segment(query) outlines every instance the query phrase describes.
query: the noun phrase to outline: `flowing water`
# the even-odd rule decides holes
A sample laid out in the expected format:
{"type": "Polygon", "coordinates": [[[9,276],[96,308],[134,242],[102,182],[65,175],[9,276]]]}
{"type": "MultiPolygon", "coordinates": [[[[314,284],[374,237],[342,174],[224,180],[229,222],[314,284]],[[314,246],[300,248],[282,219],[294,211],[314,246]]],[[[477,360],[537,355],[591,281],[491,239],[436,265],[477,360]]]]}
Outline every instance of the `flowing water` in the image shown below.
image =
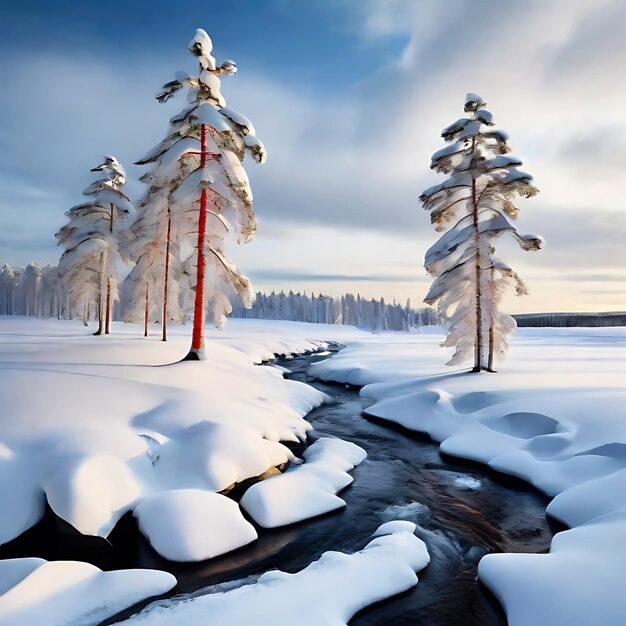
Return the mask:
{"type": "MultiPolygon", "coordinates": [[[[428,439],[365,418],[361,413],[367,404],[354,389],[309,379],[305,371],[309,364],[326,356],[312,355],[278,362],[293,372],[287,377],[309,383],[334,398],[334,402],[315,409],[307,417],[314,427],[313,437],[332,435],[354,442],[368,451],[368,458],[353,471],[354,483],[340,494],[347,504],[346,509],[274,531],[259,529],[259,541],[234,552],[199,564],[176,564],[160,559],[138,532],[132,516],[124,517],[109,539],[86,546],[83,540],[74,536],[76,543],[51,540],[51,527],[59,538],[59,521],[49,514],[43,522],[8,548],[0,557],[37,555],[47,558],[83,558],[105,569],[128,567],[154,567],[172,572],[180,580],[175,593],[186,593],[240,579],[252,579],[269,569],[297,572],[328,550],[351,552],[363,548],[378,525],[392,519],[408,519],[419,524],[418,535],[427,543],[432,563],[419,574],[420,583],[412,590],[363,610],[350,621],[351,626],[476,625],[507,624],[499,605],[476,579],[477,562],[486,552],[547,552],[553,532],[545,517],[546,498],[526,484],[494,474],[483,467],[440,456],[437,445],[428,439]]],[[[109,625],[137,611],[144,603],[103,622],[109,625]]]]}

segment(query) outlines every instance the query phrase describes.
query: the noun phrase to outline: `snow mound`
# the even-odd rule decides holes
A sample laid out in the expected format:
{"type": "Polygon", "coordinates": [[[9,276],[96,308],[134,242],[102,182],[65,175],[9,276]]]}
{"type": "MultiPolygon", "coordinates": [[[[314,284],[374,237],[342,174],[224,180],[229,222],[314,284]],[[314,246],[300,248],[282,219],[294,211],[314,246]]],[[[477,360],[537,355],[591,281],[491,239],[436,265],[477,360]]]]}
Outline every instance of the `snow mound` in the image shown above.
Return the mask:
{"type": "Polygon", "coordinates": [[[259,525],[265,528],[273,528],[294,523],[338,509],[345,506],[345,502],[335,494],[352,482],[352,477],[347,473],[366,458],[366,452],[354,444],[339,439],[321,438],[309,447],[303,454],[306,463],[292,466],[284,473],[255,484],[248,489],[242,498],[240,504],[259,525]]]}
{"type": "Polygon", "coordinates": [[[15,586],[46,562],[43,558],[22,558],[16,559],[0,560],[0,596],[10,589],[15,586]]]}
{"type": "Polygon", "coordinates": [[[551,434],[555,432],[558,422],[550,417],[538,413],[518,412],[498,417],[489,418],[483,421],[484,424],[493,430],[516,437],[524,439],[531,439],[538,436],[551,434]]]}
{"type": "Polygon", "coordinates": [[[551,501],[546,510],[548,514],[571,527],[580,525],[612,512],[622,510],[626,511],[626,470],[620,470],[608,475],[581,483],[560,493],[551,501]]]}
{"type": "Polygon", "coordinates": [[[45,506],[45,495],[39,479],[40,471],[40,465],[36,457],[29,455],[14,454],[0,441],[0,500],[2,512],[0,516],[0,544],[8,542],[38,522],[44,514],[45,506]]]}
{"type": "Polygon", "coordinates": [[[411,534],[415,533],[416,525],[410,521],[402,520],[392,520],[383,524],[373,533],[372,537],[378,537],[396,534],[397,533],[406,532],[411,534]]]}
{"type": "Polygon", "coordinates": [[[67,463],[60,463],[56,471],[43,485],[50,506],[58,516],[67,521],[83,534],[106,537],[125,512],[131,509],[134,502],[141,493],[141,488],[128,466],[119,459],[110,455],[95,455],[67,463]]]}
{"type": "Polygon", "coordinates": [[[294,574],[273,570],[262,575],[255,584],[248,584],[226,592],[181,598],[165,603],[154,604],[122,624],[130,625],[169,626],[174,623],[189,626],[206,626],[208,620],[220,626],[241,626],[248,623],[257,626],[293,626],[295,619],[300,626],[345,626],[354,614],[369,605],[402,592],[416,585],[418,580],[415,572],[424,568],[430,560],[425,544],[413,534],[415,526],[405,521],[386,523],[376,531],[375,536],[363,550],[350,555],[338,552],[327,552],[303,570],[294,574]]]}
{"type": "Polygon", "coordinates": [[[187,489],[165,492],[144,500],[135,510],[141,532],[146,536],[155,550],[163,557],[173,561],[202,561],[231,551],[248,544],[257,538],[257,533],[253,526],[245,520],[237,504],[225,496],[215,493],[194,489],[187,489]]]}
{"type": "Polygon", "coordinates": [[[198,487],[214,491],[220,491],[248,478],[258,476],[272,467],[286,463],[293,456],[289,449],[280,443],[262,438],[252,429],[241,425],[202,422],[185,430],[177,441],[171,441],[161,447],[160,458],[155,464],[155,471],[161,484],[166,486],[180,484],[180,477],[185,476],[189,487],[198,487]]]}
{"type": "Polygon", "coordinates": [[[176,580],[171,574],[154,570],[125,570],[105,572],[90,564],[70,561],[48,562],[42,559],[15,559],[0,562],[0,589],[5,592],[0,596],[0,626],[46,626],[70,624],[74,626],[91,626],[146,598],[164,593],[176,585],[176,580]]]}
{"type": "Polygon", "coordinates": [[[559,533],[553,538],[550,554],[494,554],[485,556],[479,563],[479,577],[494,593],[506,609],[509,626],[526,626],[530,624],[549,624],[553,626],[583,626],[595,624],[623,624],[626,611],[626,596],[623,589],[626,536],[626,511],[610,514],[571,530],[559,533]]]}

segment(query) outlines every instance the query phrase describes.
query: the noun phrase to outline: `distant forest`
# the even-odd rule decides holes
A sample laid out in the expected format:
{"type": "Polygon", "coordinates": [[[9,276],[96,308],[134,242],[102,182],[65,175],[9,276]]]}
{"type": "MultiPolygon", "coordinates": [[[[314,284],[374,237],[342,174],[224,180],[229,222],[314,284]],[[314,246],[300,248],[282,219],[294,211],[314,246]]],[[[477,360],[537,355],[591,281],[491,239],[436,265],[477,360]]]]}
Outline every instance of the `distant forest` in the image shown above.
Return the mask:
{"type": "Polygon", "coordinates": [[[403,305],[395,303],[386,303],[384,299],[367,299],[350,293],[335,297],[319,294],[319,295],[281,291],[268,294],[257,292],[252,309],[234,305],[230,317],[256,319],[284,320],[330,324],[350,325],[369,330],[383,330],[406,331],[414,327],[440,324],[441,320],[435,309],[428,307],[413,309],[409,300],[403,305]]]}
{"type": "Polygon", "coordinates": [[[594,313],[560,312],[558,313],[543,313],[519,314],[513,316],[517,323],[518,327],[609,327],[626,326],[626,312],[602,312],[594,313]]]}
{"type": "MultiPolygon", "coordinates": [[[[335,297],[321,294],[310,294],[279,291],[269,293],[257,292],[255,301],[251,309],[246,309],[240,304],[234,303],[230,317],[240,318],[301,321],[315,323],[352,325],[367,330],[386,330],[405,331],[416,327],[443,324],[443,319],[433,307],[413,308],[409,299],[404,306],[395,302],[386,303],[384,299],[367,299],[350,293],[335,297]]],[[[21,315],[43,317],[67,317],[68,308],[65,303],[56,267],[49,265],[42,267],[34,262],[25,267],[13,268],[6,264],[0,268],[0,315],[21,315]]],[[[626,312],[606,312],[592,313],[561,312],[520,314],[513,316],[519,327],[605,327],[626,326],[626,312]]],[[[116,302],[113,311],[113,319],[120,319],[119,307],[116,302]]],[[[95,306],[90,317],[95,318],[95,306]]]]}
{"type": "MultiPolygon", "coordinates": [[[[384,299],[367,299],[349,294],[336,297],[320,294],[310,294],[279,291],[268,294],[258,292],[251,309],[246,309],[239,300],[233,303],[230,317],[240,318],[301,321],[315,323],[352,325],[368,330],[389,330],[406,331],[414,327],[440,324],[441,320],[435,309],[428,307],[417,309],[412,308],[409,300],[403,305],[395,303],[386,303],[384,299]]],[[[43,267],[34,262],[25,267],[12,268],[6,263],[0,269],[0,315],[18,315],[67,318],[72,309],[67,302],[58,276],[57,267],[48,265],[43,267]]],[[[119,303],[113,305],[113,319],[121,319],[119,303]]],[[[95,305],[87,314],[87,319],[96,319],[95,305]]],[[[82,318],[80,314],[74,313],[73,317],[82,318]]],[[[212,304],[209,298],[208,307],[212,304]]]]}

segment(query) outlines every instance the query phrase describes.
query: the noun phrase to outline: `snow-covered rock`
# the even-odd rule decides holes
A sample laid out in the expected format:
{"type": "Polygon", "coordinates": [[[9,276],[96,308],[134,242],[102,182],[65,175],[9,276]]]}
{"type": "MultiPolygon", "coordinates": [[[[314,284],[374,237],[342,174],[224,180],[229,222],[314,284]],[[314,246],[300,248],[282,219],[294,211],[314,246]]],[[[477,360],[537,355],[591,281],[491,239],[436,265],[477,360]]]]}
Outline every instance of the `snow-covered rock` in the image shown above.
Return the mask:
{"type": "Polygon", "coordinates": [[[624,559],[626,555],[626,511],[619,511],[601,517],[571,530],[559,533],[554,537],[549,554],[497,554],[485,556],[479,563],[479,577],[494,593],[506,610],[509,626],[526,626],[530,624],[547,624],[554,626],[622,624],[626,613],[626,596],[624,592],[624,559]]]}
{"type": "Polygon", "coordinates": [[[176,579],[169,573],[153,570],[124,570],[105,572],[90,564],[71,561],[48,562],[42,559],[30,559],[0,560],[0,626],[59,626],[63,625],[82,626],[91,626],[144,599],[170,590],[176,583],[176,579]]]}
{"type": "Polygon", "coordinates": [[[169,626],[174,623],[189,626],[205,626],[208,620],[220,626],[241,626],[248,623],[257,626],[292,626],[296,622],[302,626],[345,626],[355,613],[369,605],[402,592],[416,585],[418,581],[416,573],[428,564],[429,556],[424,543],[414,535],[415,525],[401,520],[383,525],[363,550],[350,555],[338,552],[327,552],[303,570],[294,574],[277,571],[271,571],[264,574],[254,583],[224,592],[199,594],[153,605],[123,623],[130,625],[169,626]]]}
{"type": "Polygon", "coordinates": [[[141,490],[137,480],[128,466],[120,459],[111,455],[95,455],[67,463],[60,463],[56,470],[44,483],[44,487],[48,502],[57,515],[72,524],[77,530],[86,535],[107,536],[124,513],[131,509],[133,504],[140,494],[141,490]]]}
{"type": "Polygon", "coordinates": [[[291,466],[286,472],[255,484],[248,489],[241,500],[241,505],[258,524],[265,528],[272,528],[297,522],[338,509],[346,505],[336,494],[354,480],[347,472],[363,461],[367,452],[354,444],[338,439],[320,438],[303,453],[305,463],[291,466]]]}
{"type": "Polygon", "coordinates": [[[141,531],[148,539],[155,550],[162,556],[173,561],[199,561],[215,557],[248,544],[257,538],[256,530],[243,516],[236,502],[220,494],[194,489],[186,489],[165,492],[144,500],[134,511],[141,531]]]}
{"type": "Polygon", "coordinates": [[[282,465],[291,459],[293,455],[285,446],[278,442],[259,437],[258,432],[251,428],[234,423],[219,424],[207,422],[203,422],[186,429],[178,440],[169,442],[161,447],[159,460],[154,463],[156,478],[162,485],[180,485],[186,475],[187,486],[208,489],[212,491],[221,491],[238,482],[261,474],[272,467],[282,465]]]}

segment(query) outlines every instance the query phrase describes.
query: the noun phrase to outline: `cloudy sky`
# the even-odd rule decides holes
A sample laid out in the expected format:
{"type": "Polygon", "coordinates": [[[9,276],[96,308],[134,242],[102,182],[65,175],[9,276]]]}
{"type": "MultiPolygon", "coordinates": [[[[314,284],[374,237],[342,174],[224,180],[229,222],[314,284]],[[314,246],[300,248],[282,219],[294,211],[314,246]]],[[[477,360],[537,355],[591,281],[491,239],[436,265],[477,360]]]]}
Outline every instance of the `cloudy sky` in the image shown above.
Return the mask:
{"type": "Polygon", "coordinates": [[[0,259],[21,265],[32,260],[55,263],[59,254],[53,235],[90,180],[89,169],[107,152],[128,164],[130,194],[140,197],[142,168],[130,165],[163,137],[170,116],[186,105],[183,97],[161,106],[153,95],[178,70],[195,71],[196,63],[185,47],[199,26],[213,37],[216,59],[235,58],[240,72],[221,81],[228,104],[251,119],[270,153],[266,165],[248,164],[261,228],[253,243],[233,250],[232,257],[259,289],[290,289],[336,293],[350,291],[419,303],[430,284],[422,268],[423,253],[437,238],[417,199],[421,191],[441,178],[429,171],[430,155],[443,146],[439,130],[462,115],[463,97],[468,90],[481,94],[542,193],[521,203],[519,230],[543,233],[549,245],[543,252],[530,254],[500,243],[499,254],[525,277],[532,295],[506,302],[510,312],[561,310],[626,310],[626,89],[624,85],[626,3],[621,0],[305,0],[123,0],[24,0],[0,4],[2,96],[0,110],[4,131],[0,139],[0,259]]]}

